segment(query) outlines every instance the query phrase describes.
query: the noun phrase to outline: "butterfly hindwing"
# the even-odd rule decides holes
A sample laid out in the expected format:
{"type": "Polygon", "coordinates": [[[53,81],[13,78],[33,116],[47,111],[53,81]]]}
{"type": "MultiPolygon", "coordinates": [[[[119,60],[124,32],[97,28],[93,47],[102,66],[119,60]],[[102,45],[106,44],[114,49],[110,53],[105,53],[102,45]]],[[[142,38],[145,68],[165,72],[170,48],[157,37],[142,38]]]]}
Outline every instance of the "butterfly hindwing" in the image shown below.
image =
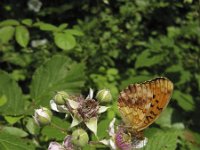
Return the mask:
{"type": "Polygon", "coordinates": [[[155,79],[138,84],[132,84],[130,85],[125,89],[121,92],[118,101],[118,106],[123,120],[126,125],[127,126],[131,127],[135,130],[139,131],[142,130],[147,127],[155,121],[159,116],[162,111],[167,105],[171,96],[173,89],[173,83],[169,80],[166,78],[155,78],[155,79]]]}

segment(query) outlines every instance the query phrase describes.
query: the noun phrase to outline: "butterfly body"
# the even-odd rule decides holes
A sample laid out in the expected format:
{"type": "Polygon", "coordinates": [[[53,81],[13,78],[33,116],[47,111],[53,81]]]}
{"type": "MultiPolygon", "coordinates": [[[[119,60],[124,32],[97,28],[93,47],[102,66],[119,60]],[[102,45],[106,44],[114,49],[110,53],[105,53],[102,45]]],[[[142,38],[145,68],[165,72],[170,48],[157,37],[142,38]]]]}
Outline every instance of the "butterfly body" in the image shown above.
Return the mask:
{"type": "Polygon", "coordinates": [[[168,104],[172,94],[173,88],[173,84],[169,79],[162,77],[158,78],[157,78],[138,84],[132,84],[127,87],[127,88],[120,92],[120,95],[118,99],[118,105],[121,116],[126,126],[131,129],[132,132],[137,132],[141,131],[146,128],[154,122],[160,115],[160,114],[167,105],[168,104]]]}

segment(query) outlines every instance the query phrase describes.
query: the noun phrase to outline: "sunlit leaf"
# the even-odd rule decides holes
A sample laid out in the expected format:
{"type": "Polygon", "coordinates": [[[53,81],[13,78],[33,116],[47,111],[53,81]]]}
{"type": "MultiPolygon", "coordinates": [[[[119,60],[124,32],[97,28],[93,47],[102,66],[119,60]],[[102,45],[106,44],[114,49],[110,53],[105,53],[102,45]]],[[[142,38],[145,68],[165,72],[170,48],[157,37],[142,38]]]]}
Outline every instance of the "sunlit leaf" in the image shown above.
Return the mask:
{"type": "Polygon", "coordinates": [[[7,100],[6,96],[2,95],[0,98],[0,107],[6,104],[7,102],[7,100]]]}
{"type": "MultiPolygon", "coordinates": [[[[177,142],[177,138],[179,134],[180,133],[175,130],[170,130],[164,131],[156,129],[158,130],[156,130],[157,132],[152,135],[152,136],[148,138],[148,142],[145,148],[145,150],[157,150],[155,149],[162,150],[175,150],[176,148],[177,142]]],[[[150,131],[149,132],[150,134],[150,131]]]]}
{"type": "Polygon", "coordinates": [[[76,43],[76,41],[72,34],[68,33],[55,33],[54,38],[55,44],[60,48],[64,50],[69,50],[75,47],[76,43]]]}
{"type": "Polygon", "coordinates": [[[20,46],[25,47],[28,45],[30,38],[29,32],[27,28],[24,26],[17,26],[16,29],[15,37],[17,42],[20,46]]]}
{"type": "Polygon", "coordinates": [[[77,36],[83,36],[85,34],[83,32],[77,29],[68,29],[64,31],[65,33],[77,36]]]}
{"type": "Polygon", "coordinates": [[[57,27],[51,24],[47,23],[42,23],[42,22],[38,24],[40,29],[40,30],[47,31],[56,31],[57,29],[57,27]]]}
{"type": "Polygon", "coordinates": [[[22,118],[25,116],[4,116],[4,118],[9,124],[13,124],[17,122],[22,118]]]}
{"type": "Polygon", "coordinates": [[[19,25],[19,22],[16,20],[12,19],[8,19],[0,22],[0,27],[5,26],[14,26],[19,25]]]}
{"type": "Polygon", "coordinates": [[[26,141],[28,140],[21,139],[15,136],[8,134],[4,132],[0,132],[0,149],[3,150],[35,150],[35,145],[33,145],[33,143],[26,141]]]}
{"type": "Polygon", "coordinates": [[[23,114],[24,110],[24,100],[22,96],[22,92],[21,89],[15,81],[11,79],[9,75],[6,72],[0,71],[0,95],[5,97],[7,101],[4,105],[0,107],[0,113],[6,115],[18,115],[23,114]]]}
{"type": "Polygon", "coordinates": [[[19,128],[13,127],[3,127],[2,131],[8,134],[19,137],[24,137],[28,136],[28,133],[23,130],[19,128]]]}
{"type": "Polygon", "coordinates": [[[14,27],[10,26],[6,26],[2,28],[0,28],[0,42],[5,43],[6,43],[13,38],[14,32],[15,31],[14,27]]]}
{"type": "Polygon", "coordinates": [[[33,21],[30,19],[23,19],[22,22],[24,25],[31,26],[33,21]]]}
{"type": "Polygon", "coordinates": [[[62,56],[54,56],[53,58],[48,61],[43,65],[36,70],[32,78],[31,89],[31,96],[35,102],[37,106],[41,105],[45,106],[49,105],[49,102],[53,96],[56,90],[57,91],[65,90],[66,92],[73,93],[79,92],[80,88],[83,86],[84,82],[84,64],[80,63],[78,64],[74,63],[73,64],[69,58],[62,56]]]}

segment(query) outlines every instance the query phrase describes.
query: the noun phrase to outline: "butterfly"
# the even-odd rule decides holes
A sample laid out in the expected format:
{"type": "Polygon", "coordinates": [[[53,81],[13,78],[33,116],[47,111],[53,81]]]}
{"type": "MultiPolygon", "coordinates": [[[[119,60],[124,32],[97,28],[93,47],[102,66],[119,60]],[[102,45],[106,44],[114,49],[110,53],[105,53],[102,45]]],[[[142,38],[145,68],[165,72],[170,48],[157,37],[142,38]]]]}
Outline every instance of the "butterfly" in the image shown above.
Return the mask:
{"type": "Polygon", "coordinates": [[[138,133],[146,128],[150,125],[160,116],[161,112],[165,109],[168,104],[172,94],[173,90],[173,83],[168,79],[164,77],[158,77],[160,78],[155,78],[151,80],[147,81],[141,83],[131,84],[126,88],[122,91],[120,93],[118,100],[118,108],[121,115],[122,119],[125,124],[126,127],[129,127],[129,130],[133,133],[138,133]]]}

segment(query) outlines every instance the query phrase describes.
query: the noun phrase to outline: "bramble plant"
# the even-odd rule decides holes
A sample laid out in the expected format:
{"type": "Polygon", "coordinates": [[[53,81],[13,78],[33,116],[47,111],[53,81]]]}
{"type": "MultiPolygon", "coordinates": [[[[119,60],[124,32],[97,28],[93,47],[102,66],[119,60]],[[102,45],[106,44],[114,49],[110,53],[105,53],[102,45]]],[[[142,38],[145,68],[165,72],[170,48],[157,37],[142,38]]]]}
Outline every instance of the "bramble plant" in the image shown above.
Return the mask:
{"type": "Polygon", "coordinates": [[[157,121],[144,131],[144,136],[149,139],[144,148],[148,150],[164,149],[169,150],[179,149],[184,150],[200,150],[199,116],[200,112],[198,108],[200,104],[200,50],[199,1],[189,0],[176,1],[152,0],[118,0],[112,1],[108,0],[96,1],[54,1],[29,0],[25,1],[0,1],[0,8],[0,93],[0,149],[13,150],[45,150],[49,147],[53,149],[70,147],[82,144],[77,141],[78,136],[74,137],[72,143],[72,134],[83,132],[85,138],[82,143],[87,142],[87,134],[89,142],[81,149],[86,150],[107,149],[114,148],[116,143],[113,137],[118,137],[118,147],[129,147],[129,136],[116,126],[120,125],[121,117],[117,106],[117,102],[120,91],[131,84],[162,76],[169,78],[174,84],[174,91],[170,103],[157,121]],[[92,100],[86,101],[89,87],[96,90],[92,100]],[[91,122],[97,122],[98,128],[91,128],[91,122]],[[106,111],[102,114],[98,111],[105,106],[106,111]],[[106,91],[110,90],[110,95],[105,96],[102,92],[106,91]],[[35,119],[39,120],[36,124],[35,119]]]}

